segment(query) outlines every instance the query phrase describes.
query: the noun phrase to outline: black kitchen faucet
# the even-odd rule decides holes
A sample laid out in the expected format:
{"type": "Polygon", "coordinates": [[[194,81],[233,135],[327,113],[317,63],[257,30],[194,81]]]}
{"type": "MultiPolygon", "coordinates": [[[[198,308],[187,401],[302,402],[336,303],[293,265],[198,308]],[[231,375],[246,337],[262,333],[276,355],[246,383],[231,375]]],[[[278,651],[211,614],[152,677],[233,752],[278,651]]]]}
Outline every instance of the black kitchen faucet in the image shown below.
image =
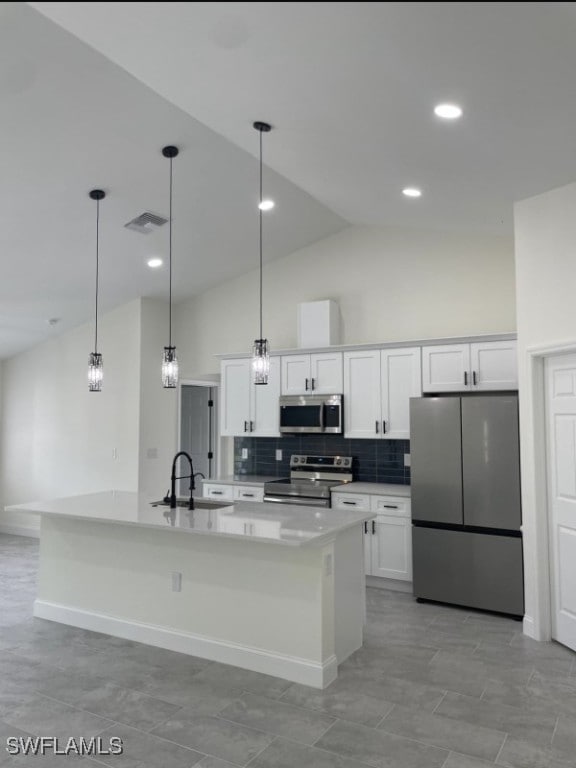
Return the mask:
{"type": "Polygon", "coordinates": [[[175,509],[177,505],[176,488],[176,480],[185,479],[190,478],[190,483],[189,487],[190,491],[190,496],[188,504],[188,510],[194,510],[194,503],[193,492],[195,488],[193,464],[191,456],[186,451],[180,451],[175,456],[172,463],[170,496],[169,499],[171,509],[175,509]],[[190,467],[190,474],[176,477],[176,467],[177,461],[181,456],[186,458],[188,460],[190,467]]]}

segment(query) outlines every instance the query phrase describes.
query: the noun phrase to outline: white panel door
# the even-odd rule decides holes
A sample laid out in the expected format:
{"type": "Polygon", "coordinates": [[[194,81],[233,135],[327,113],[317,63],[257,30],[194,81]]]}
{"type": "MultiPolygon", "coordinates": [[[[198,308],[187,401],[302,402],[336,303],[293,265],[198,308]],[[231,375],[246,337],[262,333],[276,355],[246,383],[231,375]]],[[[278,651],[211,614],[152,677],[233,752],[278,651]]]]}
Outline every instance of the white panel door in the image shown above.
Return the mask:
{"type": "Polygon", "coordinates": [[[343,356],[341,352],[339,353],[324,353],[312,354],[310,357],[310,385],[313,392],[319,394],[342,394],[343,390],[343,356]]]}
{"type": "MultiPolygon", "coordinates": [[[[371,575],[399,580],[412,581],[411,520],[406,518],[394,516],[378,515],[374,525],[374,533],[372,537],[372,552],[371,575]]],[[[374,522],[370,521],[369,526],[374,522]]]]}
{"type": "Polygon", "coordinates": [[[470,362],[472,379],[472,388],[478,390],[501,390],[518,389],[517,352],[517,341],[502,341],[499,342],[471,343],[471,358],[470,362]]]}
{"type": "Polygon", "coordinates": [[[576,355],[551,357],[547,362],[546,389],[547,413],[549,512],[552,567],[553,638],[576,651],[576,355]]]}
{"type": "Polygon", "coordinates": [[[221,416],[221,436],[240,436],[248,432],[250,417],[250,388],[251,384],[250,373],[251,360],[247,358],[222,361],[221,368],[222,399],[221,416]]]}
{"type": "Polygon", "coordinates": [[[309,393],[311,390],[310,354],[296,355],[282,356],[281,360],[282,370],[281,378],[282,386],[281,390],[283,395],[297,395],[309,393]]]}
{"type": "Polygon", "coordinates": [[[419,347],[415,348],[393,349],[381,350],[381,385],[382,407],[382,435],[387,439],[409,439],[409,402],[411,397],[418,397],[422,395],[421,363],[421,352],[419,347]]]}
{"type": "Polygon", "coordinates": [[[344,352],[344,408],[345,438],[377,438],[381,436],[381,405],[380,382],[380,350],[344,352]]]}
{"type": "Polygon", "coordinates": [[[255,385],[251,382],[251,402],[250,433],[254,436],[262,436],[273,437],[280,436],[279,425],[279,404],[281,373],[280,356],[270,357],[270,370],[267,385],[255,385]]]}
{"type": "Polygon", "coordinates": [[[422,347],[422,368],[423,392],[448,392],[469,390],[471,386],[470,363],[470,344],[455,345],[427,346],[422,347]]]}

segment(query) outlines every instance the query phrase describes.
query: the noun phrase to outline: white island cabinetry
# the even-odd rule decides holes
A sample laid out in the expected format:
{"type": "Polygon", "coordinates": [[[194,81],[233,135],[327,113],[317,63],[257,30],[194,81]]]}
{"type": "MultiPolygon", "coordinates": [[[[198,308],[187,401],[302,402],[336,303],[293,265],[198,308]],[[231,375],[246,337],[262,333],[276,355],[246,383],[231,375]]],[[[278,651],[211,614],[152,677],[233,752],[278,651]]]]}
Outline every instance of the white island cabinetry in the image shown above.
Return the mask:
{"type": "Polygon", "coordinates": [[[409,494],[409,487],[362,483],[352,483],[345,489],[332,492],[332,507],[339,510],[350,509],[373,512],[377,516],[371,521],[366,522],[364,529],[365,572],[367,577],[374,577],[402,582],[412,582],[411,508],[409,494]],[[354,492],[355,487],[360,487],[364,492],[354,492]]]}
{"type": "Polygon", "coordinates": [[[363,572],[363,523],[372,519],[372,513],[242,501],[222,506],[197,498],[195,510],[151,505],[149,497],[135,493],[112,491],[13,506],[8,510],[42,514],[38,592],[34,607],[35,616],[268,674],[322,689],[336,678],[338,665],[362,646],[365,611],[365,578],[363,572]]]}

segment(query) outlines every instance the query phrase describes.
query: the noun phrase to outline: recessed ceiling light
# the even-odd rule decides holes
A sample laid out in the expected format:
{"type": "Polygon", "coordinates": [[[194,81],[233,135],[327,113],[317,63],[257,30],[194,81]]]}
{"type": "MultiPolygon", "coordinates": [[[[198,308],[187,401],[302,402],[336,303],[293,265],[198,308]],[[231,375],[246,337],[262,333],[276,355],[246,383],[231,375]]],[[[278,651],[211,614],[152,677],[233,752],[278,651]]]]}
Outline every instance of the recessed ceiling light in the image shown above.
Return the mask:
{"type": "Polygon", "coordinates": [[[411,187],[408,187],[402,190],[402,191],[405,196],[415,198],[421,197],[422,193],[420,189],[411,187]]]}
{"type": "Polygon", "coordinates": [[[153,268],[157,268],[163,265],[163,260],[158,257],[148,258],[147,263],[148,267],[153,268]]]}
{"type": "Polygon", "coordinates": [[[452,120],[460,118],[463,114],[463,110],[458,105],[446,103],[437,105],[434,109],[435,115],[444,119],[452,120]]]}
{"type": "Polygon", "coordinates": [[[259,209],[263,211],[267,211],[272,209],[275,205],[274,201],[270,199],[263,199],[259,204],[259,209]]]}

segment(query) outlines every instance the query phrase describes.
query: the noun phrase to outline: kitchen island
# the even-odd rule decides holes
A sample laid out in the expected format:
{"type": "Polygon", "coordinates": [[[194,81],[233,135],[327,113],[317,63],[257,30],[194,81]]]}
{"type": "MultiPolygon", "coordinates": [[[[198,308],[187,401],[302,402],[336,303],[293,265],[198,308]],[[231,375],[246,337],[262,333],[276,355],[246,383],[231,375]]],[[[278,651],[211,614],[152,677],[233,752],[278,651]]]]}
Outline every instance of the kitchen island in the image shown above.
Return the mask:
{"type": "Polygon", "coordinates": [[[365,585],[363,555],[363,523],[375,516],[372,512],[244,502],[219,506],[198,499],[198,510],[152,506],[150,497],[135,493],[112,491],[10,506],[6,509],[41,513],[40,560],[35,616],[146,643],[323,688],[337,677],[337,665],[361,646],[365,613],[365,585]]]}

